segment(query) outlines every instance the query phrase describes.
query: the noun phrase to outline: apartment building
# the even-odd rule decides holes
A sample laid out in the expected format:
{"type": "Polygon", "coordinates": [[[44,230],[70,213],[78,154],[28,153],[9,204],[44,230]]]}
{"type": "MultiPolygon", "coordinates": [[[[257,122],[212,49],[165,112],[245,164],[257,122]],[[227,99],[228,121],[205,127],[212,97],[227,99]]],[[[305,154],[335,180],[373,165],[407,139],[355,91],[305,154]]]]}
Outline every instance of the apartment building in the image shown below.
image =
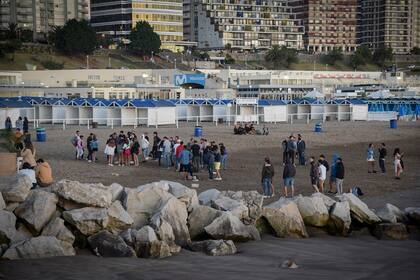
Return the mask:
{"type": "Polygon", "coordinates": [[[62,26],[70,19],[89,20],[89,0],[2,0],[0,3],[0,30],[7,30],[10,23],[16,23],[19,28],[33,30],[35,36],[45,34],[49,32],[53,26],[62,26]]]}
{"type": "Polygon", "coordinates": [[[413,1],[413,8],[412,12],[413,16],[412,20],[413,24],[413,29],[412,34],[413,38],[412,47],[415,47],[420,48],[420,1],[418,0],[417,1],[413,1]]]}
{"type": "Polygon", "coordinates": [[[132,28],[140,21],[147,21],[154,29],[154,30],[160,37],[162,44],[161,48],[176,51],[181,49],[189,43],[183,41],[183,0],[121,0],[117,1],[103,0],[91,0],[91,22],[93,27],[100,33],[109,34],[116,38],[121,38],[130,34],[132,28]]]}
{"type": "Polygon", "coordinates": [[[305,33],[303,38],[306,51],[317,53],[330,51],[334,49],[340,49],[344,52],[353,52],[357,47],[357,26],[358,0],[291,0],[289,2],[292,7],[293,11],[298,19],[302,20],[305,28],[305,33]]]}
{"type": "Polygon", "coordinates": [[[361,17],[360,22],[359,40],[360,44],[364,44],[374,49],[383,46],[391,47],[395,54],[405,54],[409,53],[413,46],[418,41],[418,23],[415,22],[418,20],[418,6],[420,1],[416,0],[359,0],[361,17]],[[415,23],[417,28],[413,28],[415,23]]]}
{"type": "Polygon", "coordinates": [[[302,38],[304,31],[303,27],[293,14],[287,0],[184,0],[184,38],[197,43],[199,49],[222,49],[229,45],[233,49],[241,50],[268,49],[274,45],[285,46],[290,48],[303,49],[303,43],[302,38]]]}

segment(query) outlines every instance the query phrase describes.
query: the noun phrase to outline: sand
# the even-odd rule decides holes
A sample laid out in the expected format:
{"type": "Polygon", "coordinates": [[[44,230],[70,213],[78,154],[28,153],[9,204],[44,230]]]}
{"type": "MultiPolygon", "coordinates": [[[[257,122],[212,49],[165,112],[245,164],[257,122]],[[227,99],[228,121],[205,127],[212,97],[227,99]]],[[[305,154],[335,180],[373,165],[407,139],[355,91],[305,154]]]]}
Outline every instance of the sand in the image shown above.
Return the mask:
{"type": "MultiPolygon", "coordinates": [[[[238,244],[239,255],[223,257],[211,257],[183,250],[179,255],[163,260],[121,259],[107,259],[88,256],[67,257],[41,260],[0,261],[0,279],[218,279],[332,279],[391,279],[397,277],[401,279],[416,279],[420,268],[420,243],[414,240],[404,241],[380,241],[370,236],[342,238],[316,233],[314,237],[304,240],[280,239],[264,235],[262,241],[238,244]],[[293,270],[280,268],[281,263],[288,259],[295,259],[300,268],[293,270]]],[[[420,206],[420,150],[418,146],[420,138],[420,122],[399,122],[399,129],[390,129],[387,122],[329,122],[324,124],[324,132],[320,134],[313,133],[313,124],[284,124],[270,125],[270,136],[237,136],[232,134],[232,127],[204,125],[204,138],[226,144],[229,154],[228,169],[222,173],[223,182],[209,181],[205,172],[200,172],[199,192],[212,188],[223,190],[260,190],[260,174],[264,157],[268,155],[272,158],[276,173],[274,181],[277,195],[266,203],[279,198],[282,171],[281,158],[281,140],[293,133],[301,133],[308,144],[307,155],[325,154],[330,162],[334,152],[338,153],[343,159],[346,168],[345,189],[352,186],[360,186],[366,195],[362,198],[373,208],[379,208],[389,201],[400,207],[420,206]],[[367,146],[371,141],[377,146],[384,141],[388,146],[387,174],[368,174],[365,158],[367,146]],[[405,154],[404,161],[406,168],[401,181],[394,180],[391,156],[394,147],[399,147],[405,154]]],[[[47,143],[35,143],[38,156],[43,157],[53,166],[55,180],[66,178],[86,182],[101,182],[105,184],[116,182],[128,187],[135,187],[142,184],[162,179],[179,181],[189,186],[192,182],[184,182],[181,175],[172,170],[157,167],[157,162],[151,161],[136,167],[110,167],[104,164],[104,142],[112,130],[103,128],[88,131],[85,126],[79,128],[85,136],[91,131],[97,134],[101,142],[98,164],[75,160],[70,140],[77,127],[70,127],[63,131],[60,126],[52,127],[47,126],[47,143]]],[[[308,166],[297,166],[296,191],[305,195],[311,193],[308,166]]],[[[171,136],[178,135],[187,140],[193,135],[194,124],[182,124],[180,128],[158,128],[159,135],[171,136]]],[[[136,128],[137,135],[147,132],[151,135],[156,128],[136,128]]]]}

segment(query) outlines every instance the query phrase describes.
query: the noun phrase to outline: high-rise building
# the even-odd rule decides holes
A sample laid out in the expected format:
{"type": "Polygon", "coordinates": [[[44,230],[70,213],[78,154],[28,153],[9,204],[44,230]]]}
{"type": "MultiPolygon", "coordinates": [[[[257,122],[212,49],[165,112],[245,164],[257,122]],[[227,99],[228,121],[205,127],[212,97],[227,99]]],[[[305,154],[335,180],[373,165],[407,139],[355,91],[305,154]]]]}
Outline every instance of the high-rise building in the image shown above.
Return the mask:
{"type": "Polygon", "coordinates": [[[154,30],[160,37],[163,49],[177,50],[188,44],[183,41],[183,21],[182,0],[95,0],[91,0],[91,22],[93,27],[100,33],[111,35],[116,38],[126,37],[138,21],[146,21],[152,26],[154,30]]]}
{"type": "Polygon", "coordinates": [[[190,41],[197,42],[198,48],[203,49],[221,49],[228,45],[233,49],[267,49],[274,45],[285,46],[292,48],[299,49],[303,49],[303,43],[302,38],[304,31],[303,27],[293,14],[287,0],[184,0],[184,38],[190,41]]]}
{"type": "Polygon", "coordinates": [[[357,47],[357,16],[358,0],[290,0],[289,2],[296,14],[297,18],[302,20],[305,28],[304,43],[306,51],[318,53],[330,51],[334,49],[340,49],[344,52],[353,52],[357,47]]]}
{"type": "Polygon", "coordinates": [[[416,40],[413,25],[413,19],[419,16],[413,14],[415,4],[418,8],[418,0],[359,0],[360,6],[360,21],[359,40],[360,44],[368,45],[370,48],[375,49],[384,46],[391,47],[396,54],[405,54],[409,53],[413,45],[413,42],[416,40]]]}
{"type": "Polygon", "coordinates": [[[85,20],[89,20],[89,0],[2,0],[0,3],[0,29],[6,30],[11,22],[17,24],[19,28],[33,30],[35,34],[45,34],[49,32],[53,26],[61,26],[65,24],[65,22],[71,19],[85,20]]]}
{"type": "Polygon", "coordinates": [[[415,1],[415,0],[413,2],[412,16],[413,14],[413,30],[412,34],[413,38],[413,42],[412,46],[413,48],[415,47],[420,48],[420,0],[415,1]]]}

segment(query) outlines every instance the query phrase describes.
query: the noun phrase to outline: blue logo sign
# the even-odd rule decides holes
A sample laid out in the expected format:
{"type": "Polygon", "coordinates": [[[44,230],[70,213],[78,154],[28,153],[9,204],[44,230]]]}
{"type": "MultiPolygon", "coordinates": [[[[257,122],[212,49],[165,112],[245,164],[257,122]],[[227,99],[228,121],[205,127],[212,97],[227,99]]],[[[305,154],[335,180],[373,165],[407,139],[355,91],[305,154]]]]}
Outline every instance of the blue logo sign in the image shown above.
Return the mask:
{"type": "Polygon", "coordinates": [[[197,84],[203,87],[205,86],[205,74],[176,74],[178,75],[174,75],[174,82],[176,86],[181,86],[185,84],[197,84]]]}

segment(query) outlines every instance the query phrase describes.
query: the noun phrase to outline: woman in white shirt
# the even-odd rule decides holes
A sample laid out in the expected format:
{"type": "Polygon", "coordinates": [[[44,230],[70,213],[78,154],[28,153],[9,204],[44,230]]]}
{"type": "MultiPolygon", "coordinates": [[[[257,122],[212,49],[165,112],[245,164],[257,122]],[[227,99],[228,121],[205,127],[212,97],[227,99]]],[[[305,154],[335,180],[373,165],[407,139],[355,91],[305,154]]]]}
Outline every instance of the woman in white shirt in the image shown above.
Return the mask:
{"type": "Polygon", "coordinates": [[[37,185],[37,183],[35,171],[28,162],[26,162],[22,165],[22,169],[17,173],[20,175],[28,176],[31,180],[32,184],[32,188],[35,188],[37,185]]]}
{"type": "Polygon", "coordinates": [[[322,194],[323,193],[323,189],[325,180],[326,180],[327,172],[326,168],[323,164],[322,160],[320,160],[318,161],[319,165],[318,169],[319,173],[319,177],[318,184],[319,190],[322,194]]]}
{"type": "Polygon", "coordinates": [[[399,148],[395,148],[394,153],[394,161],[395,175],[395,179],[399,180],[400,178],[401,173],[403,172],[403,168],[401,163],[401,159],[403,155],[400,151],[400,149],[399,148]]]}

